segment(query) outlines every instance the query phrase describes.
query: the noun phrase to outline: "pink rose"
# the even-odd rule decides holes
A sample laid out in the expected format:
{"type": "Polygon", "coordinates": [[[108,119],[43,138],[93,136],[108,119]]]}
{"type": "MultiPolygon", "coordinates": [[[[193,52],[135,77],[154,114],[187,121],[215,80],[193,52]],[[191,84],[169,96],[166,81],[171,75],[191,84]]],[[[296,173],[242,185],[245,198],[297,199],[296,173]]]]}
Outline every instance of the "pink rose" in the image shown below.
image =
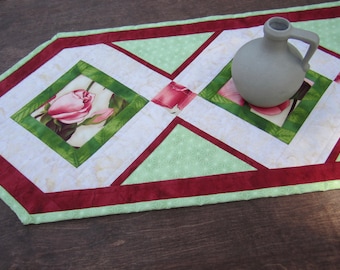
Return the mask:
{"type": "Polygon", "coordinates": [[[114,112],[114,109],[110,108],[106,108],[108,109],[101,110],[96,112],[93,118],[92,117],[92,122],[95,124],[99,123],[105,120],[111,116],[114,112]]]}
{"type": "Polygon", "coordinates": [[[75,90],[60,97],[53,101],[52,102],[50,107],[48,110],[48,114],[53,118],[58,120],[63,123],[67,124],[71,124],[76,123],[82,121],[92,108],[92,103],[94,99],[95,95],[83,89],[78,89],[80,90],[75,90]]]}
{"type": "Polygon", "coordinates": [[[234,83],[233,79],[230,79],[218,92],[218,94],[228,99],[241,106],[245,105],[245,101],[238,92],[234,83]]]}
{"type": "Polygon", "coordinates": [[[152,100],[153,102],[157,104],[171,109],[175,107],[177,105],[180,110],[182,110],[185,106],[189,104],[193,98],[195,98],[196,94],[195,94],[187,88],[186,87],[176,83],[177,82],[171,82],[156,95],[152,100]]]}
{"type": "Polygon", "coordinates": [[[82,121],[81,125],[88,125],[97,124],[108,119],[114,112],[114,109],[112,108],[107,108],[102,110],[96,111],[92,117],[88,118],[83,122],[82,121]]]}
{"type": "Polygon", "coordinates": [[[290,105],[290,101],[288,100],[276,106],[272,107],[268,107],[266,108],[255,106],[251,104],[249,104],[252,109],[262,114],[271,116],[280,114],[283,111],[290,105]]]}

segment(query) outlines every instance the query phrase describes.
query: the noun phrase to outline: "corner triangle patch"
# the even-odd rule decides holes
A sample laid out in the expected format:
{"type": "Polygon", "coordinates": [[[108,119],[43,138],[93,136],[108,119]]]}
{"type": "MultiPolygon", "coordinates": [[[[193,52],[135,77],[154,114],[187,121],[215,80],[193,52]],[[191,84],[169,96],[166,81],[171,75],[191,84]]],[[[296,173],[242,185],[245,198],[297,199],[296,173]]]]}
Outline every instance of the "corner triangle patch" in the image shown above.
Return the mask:
{"type": "Polygon", "coordinates": [[[338,50],[338,47],[340,43],[339,27],[335,26],[340,24],[340,18],[330,18],[332,19],[328,19],[314,20],[308,21],[294,22],[293,24],[295,27],[307,30],[314,32],[318,34],[320,38],[320,45],[326,47],[331,50],[336,51],[338,50]],[[324,30],[327,29],[327,31],[324,30]]]}
{"type": "Polygon", "coordinates": [[[179,36],[174,36],[166,37],[124,41],[114,42],[114,44],[133,54],[156,67],[171,74],[178,68],[201,46],[211,37],[213,33],[200,33],[198,34],[194,34],[179,36]]]}
{"type": "Polygon", "coordinates": [[[175,179],[187,178],[247,171],[253,171],[257,169],[239,158],[221,148],[190,130],[181,125],[176,125],[175,127],[153,152],[133,172],[122,184],[124,185],[133,184],[137,184],[160,181],[175,179]]]}

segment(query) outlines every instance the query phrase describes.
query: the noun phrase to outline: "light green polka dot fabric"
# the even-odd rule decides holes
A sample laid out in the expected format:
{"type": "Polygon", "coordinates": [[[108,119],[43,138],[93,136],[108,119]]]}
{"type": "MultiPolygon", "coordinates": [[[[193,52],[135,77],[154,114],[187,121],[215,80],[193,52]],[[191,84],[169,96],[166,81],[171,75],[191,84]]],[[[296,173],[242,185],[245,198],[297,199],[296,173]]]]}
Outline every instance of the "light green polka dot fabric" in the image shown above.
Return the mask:
{"type": "Polygon", "coordinates": [[[204,33],[202,34],[196,34],[180,36],[157,38],[153,38],[149,39],[128,41],[115,42],[115,44],[141,58],[151,64],[171,74],[186,60],[213,34],[211,33],[204,33]]]}
{"type": "Polygon", "coordinates": [[[201,137],[180,125],[177,125],[174,129],[151,155],[133,172],[123,184],[133,184],[151,182],[165,180],[193,177],[227,173],[256,170],[255,168],[201,137]]]}
{"type": "MultiPolygon", "coordinates": [[[[204,33],[202,34],[195,34],[189,35],[149,39],[128,41],[115,42],[115,44],[132,53],[151,64],[171,74],[206,41],[213,33],[204,33]]],[[[340,18],[335,18],[333,19],[317,20],[302,22],[297,22],[293,23],[294,26],[314,32],[318,34],[320,38],[320,45],[326,47],[331,50],[337,51],[339,42],[340,44],[340,31],[337,25],[340,25],[340,18]]]]}
{"type": "Polygon", "coordinates": [[[339,47],[340,41],[340,27],[339,29],[340,22],[340,18],[333,18],[335,19],[316,20],[303,22],[299,22],[293,23],[293,26],[296,27],[314,32],[318,34],[320,38],[320,45],[329,49],[333,51],[337,52],[339,47]]]}

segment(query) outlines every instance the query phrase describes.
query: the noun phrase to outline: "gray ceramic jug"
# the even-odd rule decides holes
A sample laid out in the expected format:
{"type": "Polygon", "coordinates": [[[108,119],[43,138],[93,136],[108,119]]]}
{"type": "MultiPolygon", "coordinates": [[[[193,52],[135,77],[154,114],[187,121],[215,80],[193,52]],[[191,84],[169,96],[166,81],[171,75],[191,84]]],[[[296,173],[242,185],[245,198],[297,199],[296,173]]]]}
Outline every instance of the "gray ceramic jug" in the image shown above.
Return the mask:
{"type": "Polygon", "coordinates": [[[280,17],[272,17],[264,24],[264,37],[252,40],[239,49],[234,58],[232,64],[232,77],[239,93],[248,103],[261,107],[270,107],[278,105],[290,99],[297,91],[302,84],[306,73],[309,69],[309,61],[319,45],[319,37],[315,33],[300,29],[294,28],[287,19],[280,17]],[[288,39],[296,39],[309,44],[309,47],[304,57],[301,54],[295,47],[288,42],[288,39]]]}

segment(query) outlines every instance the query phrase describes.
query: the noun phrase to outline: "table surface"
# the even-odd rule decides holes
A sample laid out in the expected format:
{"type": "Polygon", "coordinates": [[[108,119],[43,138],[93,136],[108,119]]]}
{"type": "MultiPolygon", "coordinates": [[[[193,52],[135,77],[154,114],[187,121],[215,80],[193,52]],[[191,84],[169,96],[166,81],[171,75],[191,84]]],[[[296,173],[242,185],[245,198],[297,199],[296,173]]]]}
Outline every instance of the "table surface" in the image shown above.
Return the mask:
{"type": "MultiPolygon", "coordinates": [[[[340,190],[274,198],[268,198],[206,206],[137,213],[37,225],[24,226],[6,204],[0,201],[0,269],[79,269],[220,269],[335,269],[340,263],[340,190]]],[[[99,1],[95,0],[67,1],[12,0],[0,2],[0,75],[38,46],[59,32],[78,31],[174,20],[180,20],[215,15],[220,15],[319,3],[329,1],[311,0],[264,0],[260,1],[250,0],[227,1],[221,0],[153,0],[129,0],[121,1],[111,0],[99,1]]]]}

